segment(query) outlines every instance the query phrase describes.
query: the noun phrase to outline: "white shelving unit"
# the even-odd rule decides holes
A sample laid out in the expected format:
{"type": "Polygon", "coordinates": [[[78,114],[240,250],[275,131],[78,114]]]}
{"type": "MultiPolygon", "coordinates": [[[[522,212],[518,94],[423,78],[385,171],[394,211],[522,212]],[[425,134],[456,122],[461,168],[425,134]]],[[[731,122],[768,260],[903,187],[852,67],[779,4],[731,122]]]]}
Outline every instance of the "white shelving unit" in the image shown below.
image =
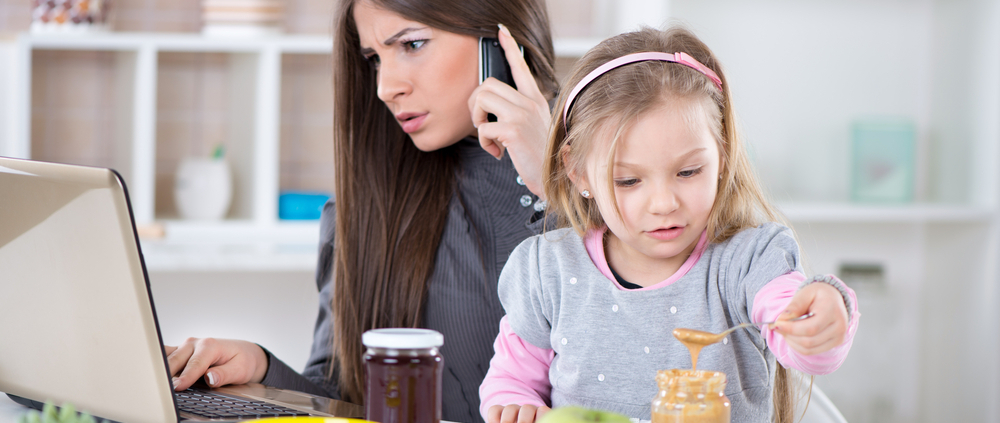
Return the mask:
{"type": "Polygon", "coordinates": [[[148,265],[153,270],[200,269],[233,270],[238,269],[302,270],[314,267],[318,228],[315,222],[281,222],[277,217],[281,64],[283,54],[305,54],[330,55],[333,41],[324,36],[281,36],[246,39],[209,38],[196,34],[108,33],[69,36],[24,34],[18,37],[12,53],[17,84],[13,88],[12,127],[5,145],[0,145],[0,155],[31,159],[31,99],[32,53],[39,50],[77,50],[114,52],[118,90],[124,97],[122,103],[132,105],[120,111],[117,130],[126,140],[127,160],[114,165],[126,178],[137,226],[161,225],[166,235],[163,239],[143,239],[148,265]],[[202,223],[157,219],[155,208],[157,81],[159,54],[168,52],[229,53],[233,112],[248,118],[230,124],[230,162],[247,191],[245,195],[234,199],[232,219],[217,223],[202,223]],[[233,248],[249,245],[253,248],[233,248]]]}

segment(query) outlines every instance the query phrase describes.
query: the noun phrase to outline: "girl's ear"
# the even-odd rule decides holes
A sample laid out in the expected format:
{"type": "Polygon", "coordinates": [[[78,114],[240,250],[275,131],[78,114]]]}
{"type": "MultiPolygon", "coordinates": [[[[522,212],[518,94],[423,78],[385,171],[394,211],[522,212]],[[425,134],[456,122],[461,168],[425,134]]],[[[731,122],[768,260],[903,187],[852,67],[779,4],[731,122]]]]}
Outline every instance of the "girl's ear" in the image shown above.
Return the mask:
{"type": "Polygon", "coordinates": [[[587,185],[585,176],[578,175],[575,167],[571,165],[570,156],[571,150],[571,146],[567,144],[562,146],[559,152],[563,167],[566,169],[567,175],[575,187],[579,190],[589,189],[589,185],[587,185]]]}

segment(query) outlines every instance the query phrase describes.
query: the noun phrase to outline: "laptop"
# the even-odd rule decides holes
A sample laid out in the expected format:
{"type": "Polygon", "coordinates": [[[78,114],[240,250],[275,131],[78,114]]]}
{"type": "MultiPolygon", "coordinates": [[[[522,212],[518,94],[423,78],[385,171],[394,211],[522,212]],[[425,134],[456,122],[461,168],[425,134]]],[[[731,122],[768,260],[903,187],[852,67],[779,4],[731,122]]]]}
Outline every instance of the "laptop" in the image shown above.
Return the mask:
{"type": "Polygon", "coordinates": [[[21,404],[38,407],[42,402],[68,403],[97,417],[122,422],[235,421],[284,415],[311,415],[329,417],[363,417],[363,406],[288,390],[252,384],[174,393],[151,292],[123,177],[111,169],[49,163],[0,157],[0,369],[0,390],[21,404]],[[242,412],[234,413],[211,404],[235,404],[242,412]]]}

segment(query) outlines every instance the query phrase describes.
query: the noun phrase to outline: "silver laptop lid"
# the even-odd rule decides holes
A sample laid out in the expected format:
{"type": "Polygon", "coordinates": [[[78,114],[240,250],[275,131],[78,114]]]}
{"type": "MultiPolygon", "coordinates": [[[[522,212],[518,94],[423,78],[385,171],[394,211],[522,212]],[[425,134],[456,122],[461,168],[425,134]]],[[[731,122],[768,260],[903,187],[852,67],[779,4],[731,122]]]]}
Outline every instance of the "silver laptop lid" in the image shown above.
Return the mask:
{"type": "Polygon", "coordinates": [[[104,169],[0,158],[0,323],[0,391],[39,401],[69,402],[93,415],[124,422],[178,422],[158,329],[124,184],[116,172],[104,169]]]}

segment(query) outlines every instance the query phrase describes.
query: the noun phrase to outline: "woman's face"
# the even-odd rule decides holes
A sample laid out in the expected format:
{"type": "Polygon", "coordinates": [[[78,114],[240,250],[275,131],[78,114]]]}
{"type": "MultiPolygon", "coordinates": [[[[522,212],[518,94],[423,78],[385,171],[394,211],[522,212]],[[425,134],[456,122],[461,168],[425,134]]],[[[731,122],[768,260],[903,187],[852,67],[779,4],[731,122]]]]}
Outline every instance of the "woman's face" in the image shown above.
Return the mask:
{"type": "Polygon", "coordinates": [[[361,53],[377,68],[377,93],[405,132],[410,136],[417,148],[423,151],[431,151],[450,146],[464,137],[478,134],[472,124],[468,100],[478,83],[478,40],[473,37],[448,32],[411,20],[362,0],[355,4],[353,15],[359,33],[361,53]]]}

